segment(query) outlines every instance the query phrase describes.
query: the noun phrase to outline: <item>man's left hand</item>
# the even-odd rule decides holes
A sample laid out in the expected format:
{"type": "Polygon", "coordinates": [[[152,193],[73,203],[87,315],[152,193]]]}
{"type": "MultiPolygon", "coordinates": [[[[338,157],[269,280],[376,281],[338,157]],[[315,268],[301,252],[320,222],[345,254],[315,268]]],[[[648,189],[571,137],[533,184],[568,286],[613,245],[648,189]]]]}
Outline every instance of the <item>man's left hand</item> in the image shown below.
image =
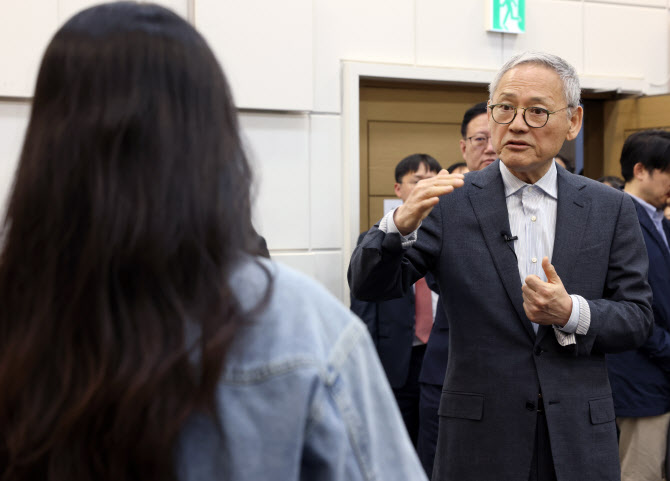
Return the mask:
{"type": "Polygon", "coordinates": [[[526,278],[522,290],[524,302],[523,306],[527,316],[532,322],[543,325],[555,325],[564,326],[569,320],[572,310],[572,299],[565,289],[554,267],[549,261],[548,257],[543,257],[542,266],[547,278],[547,282],[542,281],[537,275],[531,275],[526,278]]]}

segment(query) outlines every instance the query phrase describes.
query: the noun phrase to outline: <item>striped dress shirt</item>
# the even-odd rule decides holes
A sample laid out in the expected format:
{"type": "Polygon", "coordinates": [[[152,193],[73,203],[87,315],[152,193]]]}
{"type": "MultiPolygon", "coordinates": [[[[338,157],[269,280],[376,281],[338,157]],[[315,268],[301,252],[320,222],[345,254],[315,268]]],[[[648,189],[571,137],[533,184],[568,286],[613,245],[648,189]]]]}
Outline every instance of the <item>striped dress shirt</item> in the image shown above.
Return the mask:
{"type": "MultiPolygon", "coordinates": [[[[519,238],[513,242],[517,258],[521,283],[523,284],[528,275],[536,275],[546,283],[547,278],[542,267],[542,260],[546,255],[551,263],[555,236],[557,208],[557,174],[555,162],[552,163],[547,173],[534,184],[527,184],[512,174],[502,161],[499,164],[504,186],[511,234],[519,238]]],[[[575,344],[574,333],[585,334],[590,324],[590,312],[587,302],[580,296],[572,295],[572,312],[567,324],[561,328],[554,326],[556,338],[561,345],[575,344]],[[581,305],[585,305],[585,311],[580,319],[581,305]]],[[[533,329],[537,332],[539,325],[533,322],[533,329]]]]}

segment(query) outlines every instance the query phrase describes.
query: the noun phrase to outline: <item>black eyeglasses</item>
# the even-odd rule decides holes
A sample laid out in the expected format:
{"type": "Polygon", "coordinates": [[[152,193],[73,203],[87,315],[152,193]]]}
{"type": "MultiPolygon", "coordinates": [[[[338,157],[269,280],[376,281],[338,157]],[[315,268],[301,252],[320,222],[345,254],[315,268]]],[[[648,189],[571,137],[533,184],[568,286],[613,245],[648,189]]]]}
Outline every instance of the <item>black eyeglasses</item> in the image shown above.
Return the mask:
{"type": "Polygon", "coordinates": [[[523,118],[526,124],[532,128],[539,128],[543,127],[547,124],[550,115],[571,108],[568,106],[554,111],[550,111],[544,108],[538,107],[515,107],[509,104],[500,103],[491,105],[487,108],[491,109],[492,117],[496,123],[505,125],[513,122],[517,114],[517,110],[523,110],[523,118]]]}

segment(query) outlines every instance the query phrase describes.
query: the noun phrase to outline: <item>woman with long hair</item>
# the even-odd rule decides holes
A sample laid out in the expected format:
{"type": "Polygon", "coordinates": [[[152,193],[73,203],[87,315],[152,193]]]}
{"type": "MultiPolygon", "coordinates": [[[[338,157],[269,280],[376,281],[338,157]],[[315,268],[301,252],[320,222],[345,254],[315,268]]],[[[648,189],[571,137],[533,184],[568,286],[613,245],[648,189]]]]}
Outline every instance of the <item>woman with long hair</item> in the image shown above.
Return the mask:
{"type": "Polygon", "coordinates": [[[324,290],[301,275],[260,258],[259,239],[251,224],[251,171],[241,145],[235,111],[224,75],[202,37],[180,17],[156,5],[122,2],[92,7],[74,16],[55,35],[45,53],[38,76],[31,115],[0,238],[0,480],[96,481],[145,480],[407,480],[424,479],[365,329],[360,322],[324,290]]]}

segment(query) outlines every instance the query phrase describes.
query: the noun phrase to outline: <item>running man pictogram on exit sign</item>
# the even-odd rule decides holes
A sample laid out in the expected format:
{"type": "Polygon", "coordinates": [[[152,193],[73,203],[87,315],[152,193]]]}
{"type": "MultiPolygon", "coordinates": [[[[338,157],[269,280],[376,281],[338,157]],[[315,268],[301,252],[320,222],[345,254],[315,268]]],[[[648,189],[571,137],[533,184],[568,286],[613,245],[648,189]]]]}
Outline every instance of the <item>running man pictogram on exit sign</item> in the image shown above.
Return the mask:
{"type": "Polygon", "coordinates": [[[489,22],[487,26],[487,30],[496,32],[511,33],[524,33],[526,28],[525,0],[488,0],[490,13],[489,18],[489,22]]]}

